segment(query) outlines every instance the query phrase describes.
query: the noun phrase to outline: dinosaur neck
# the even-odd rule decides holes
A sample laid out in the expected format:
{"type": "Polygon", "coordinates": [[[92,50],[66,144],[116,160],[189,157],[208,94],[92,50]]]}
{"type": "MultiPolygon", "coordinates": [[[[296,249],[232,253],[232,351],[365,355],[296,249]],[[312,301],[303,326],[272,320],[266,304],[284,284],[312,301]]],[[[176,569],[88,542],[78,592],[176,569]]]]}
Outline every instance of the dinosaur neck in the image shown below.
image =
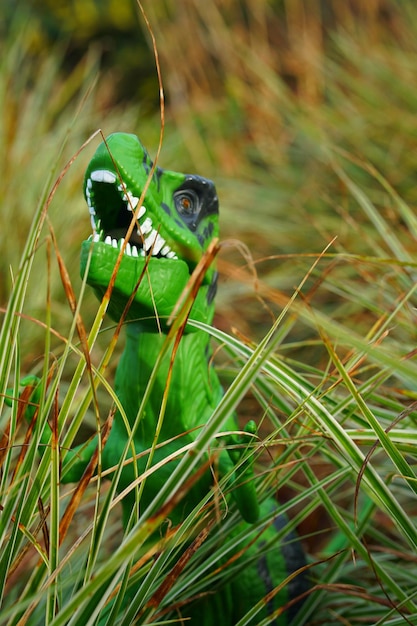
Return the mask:
{"type": "MultiPolygon", "coordinates": [[[[184,335],[181,340],[174,361],[161,437],[167,439],[196,426],[203,425],[218,402],[222,392],[220,384],[214,370],[209,364],[209,336],[203,332],[195,332],[184,335]]],[[[165,341],[165,336],[141,331],[140,325],[128,324],[126,331],[126,346],[117,369],[116,380],[116,392],[124,407],[131,426],[134,422],[141,402],[165,341]]],[[[139,426],[140,433],[144,441],[152,441],[166,387],[170,365],[171,350],[169,350],[160,363],[154,385],[139,426]]]]}

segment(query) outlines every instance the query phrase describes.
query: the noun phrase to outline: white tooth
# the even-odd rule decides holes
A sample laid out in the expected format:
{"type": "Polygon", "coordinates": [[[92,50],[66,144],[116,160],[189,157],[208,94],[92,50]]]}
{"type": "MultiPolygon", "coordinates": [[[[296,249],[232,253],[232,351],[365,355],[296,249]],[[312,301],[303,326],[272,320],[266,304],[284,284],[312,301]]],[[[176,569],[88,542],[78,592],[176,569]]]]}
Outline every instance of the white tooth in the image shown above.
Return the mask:
{"type": "Polygon", "coordinates": [[[168,246],[164,246],[161,250],[161,254],[165,256],[168,255],[168,254],[171,250],[169,246],[167,245],[168,246]]]}
{"type": "Polygon", "coordinates": [[[139,210],[138,215],[138,219],[142,217],[144,217],[142,216],[146,213],[146,209],[145,206],[142,205],[139,210]]]}
{"type": "Polygon", "coordinates": [[[139,201],[139,197],[138,199],[137,197],[132,195],[131,192],[128,192],[128,203],[130,208],[134,210],[135,210],[139,201]]]}
{"type": "Polygon", "coordinates": [[[139,227],[138,232],[144,235],[150,233],[152,230],[152,220],[148,217],[144,220],[143,224],[140,224],[139,227]]]}
{"type": "Polygon", "coordinates": [[[138,251],[136,246],[132,246],[132,256],[134,257],[138,257],[138,251]]]}
{"type": "Polygon", "coordinates": [[[114,173],[107,170],[96,170],[91,173],[91,180],[97,182],[101,182],[113,184],[116,182],[116,177],[114,173]]]}
{"type": "Polygon", "coordinates": [[[94,241],[92,242],[98,242],[100,241],[100,237],[99,233],[95,233],[92,240],[94,241]]]}
{"type": "Polygon", "coordinates": [[[165,240],[158,234],[153,245],[152,250],[152,255],[155,256],[160,252],[165,243],[165,240]]]}
{"type": "Polygon", "coordinates": [[[125,250],[125,254],[127,254],[129,256],[133,255],[132,254],[131,245],[128,241],[126,244],[125,250]]]}
{"type": "Polygon", "coordinates": [[[140,255],[141,257],[145,257],[146,255],[145,251],[142,247],[142,249],[140,249],[140,255]]]}
{"type": "Polygon", "coordinates": [[[111,244],[113,248],[118,249],[118,243],[116,239],[112,239],[111,244]]]}
{"type": "Polygon", "coordinates": [[[94,231],[96,230],[96,225],[94,217],[95,216],[91,214],[90,217],[91,225],[94,231]]]}
{"type": "Polygon", "coordinates": [[[176,254],[174,252],[170,251],[166,256],[168,257],[166,258],[172,259],[176,259],[178,258],[176,254]]]}
{"type": "Polygon", "coordinates": [[[104,243],[108,245],[112,245],[112,240],[110,236],[108,236],[110,235],[106,236],[104,243]]]}
{"type": "Polygon", "coordinates": [[[145,250],[148,251],[156,241],[157,237],[158,234],[156,230],[152,230],[150,234],[145,240],[143,245],[145,250]]]}
{"type": "Polygon", "coordinates": [[[94,207],[90,206],[89,207],[89,212],[91,216],[92,216],[96,214],[94,207]]]}
{"type": "Polygon", "coordinates": [[[104,171],[103,180],[103,182],[113,184],[116,182],[116,176],[112,172],[104,171]]]}
{"type": "Polygon", "coordinates": [[[87,186],[87,190],[86,191],[88,195],[89,193],[89,191],[92,187],[92,180],[89,178],[87,181],[86,188],[87,186]]]}
{"type": "Polygon", "coordinates": [[[122,238],[118,241],[118,247],[121,249],[125,240],[126,239],[122,238]]]}

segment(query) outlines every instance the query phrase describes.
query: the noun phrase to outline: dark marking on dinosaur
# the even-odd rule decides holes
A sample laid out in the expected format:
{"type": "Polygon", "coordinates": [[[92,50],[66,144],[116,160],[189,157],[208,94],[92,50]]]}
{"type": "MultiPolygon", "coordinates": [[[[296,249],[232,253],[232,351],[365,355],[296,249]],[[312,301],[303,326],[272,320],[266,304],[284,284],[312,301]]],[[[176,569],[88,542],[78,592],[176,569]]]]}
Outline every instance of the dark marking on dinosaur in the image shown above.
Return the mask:
{"type": "Polygon", "coordinates": [[[207,292],[207,302],[209,306],[213,301],[217,292],[218,275],[218,271],[214,272],[213,277],[211,283],[207,292]]]}
{"type": "Polygon", "coordinates": [[[207,239],[211,239],[213,234],[214,226],[212,222],[210,222],[204,229],[202,233],[198,233],[197,236],[199,242],[202,247],[204,247],[204,245],[207,240],[207,239]]]}
{"type": "Polygon", "coordinates": [[[161,178],[164,172],[164,170],[158,167],[155,170],[153,179],[157,187],[158,192],[160,192],[161,180],[161,178]]]}
{"type": "Polygon", "coordinates": [[[172,217],[172,212],[170,206],[163,202],[161,202],[161,207],[169,217],[172,217]]]}
{"type": "MultiPolygon", "coordinates": [[[[266,554],[262,554],[257,562],[257,570],[259,577],[263,581],[264,587],[266,591],[265,595],[268,593],[272,592],[275,586],[270,573],[268,564],[266,554]]],[[[274,608],[274,603],[272,598],[265,606],[268,615],[272,615],[274,608]]],[[[258,546],[260,551],[263,549],[267,542],[260,542],[258,546]]],[[[277,622],[273,622],[269,622],[272,624],[277,622]]]]}
{"type": "Polygon", "coordinates": [[[152,164],[149,163],[149,161],[148,156],[146,152],[144,152],[142,164],[145,172],[147,177],[148,176],[149,176],[151,170],[152,164]]]}
{"type": "MultiPolygon", "coordinates": [[[[290,532],[285,537],[283,542],[280,547],[281,553],[286,564],[287,573],[293,572],[306,565],[305,555],[299,540],[294,532],[290,532]]],[[[302,571],[297,577],[291,579],[288,584],[288,593],[290,600],[306,591],[310,588],[309,580],[306,571],[302,571]]],[[[291,606],[286,613],[289,622],[292,622],[300,608],[303,599],[291,606]]],[[[286,518],[279,515],[274,520],[273,525],[279,533],[287,522],[286,518]]]]}

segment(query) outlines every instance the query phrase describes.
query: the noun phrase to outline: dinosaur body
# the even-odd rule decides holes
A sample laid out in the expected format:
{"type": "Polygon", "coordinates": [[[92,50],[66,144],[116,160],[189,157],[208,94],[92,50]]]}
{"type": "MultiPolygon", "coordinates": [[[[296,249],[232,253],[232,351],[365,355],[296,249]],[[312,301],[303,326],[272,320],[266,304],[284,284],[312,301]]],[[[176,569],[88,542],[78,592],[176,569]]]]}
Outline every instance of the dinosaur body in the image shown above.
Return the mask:
{"type": "MultiPolygon", "coordinates": [[[[100,299],[107,289],[122,246],[125,250],[115,280],[108,311],[116,322],[124,315],[126,322],[126,346],[117,369],[115,389],[125,413],[116,412],[111,432],[102,452],[102,470],[118,466],[128,438],[128,428],[133,429],[134,452],[138,457],[136,471],[133,464],[126,465],[121,473],[119,491],[124,490],[147,467],[170,369],[170,352],[160,363],[150,397],[143,408],[141,403],[165,341],[166,323],[195,268],[218,230],[218,202],[215,188],[212,182],[200,177],[171,172],[157,168],[152,172],[152,162],[136,136],[116,133],[100,146],[85,172],[84,192],[90,212],[93,234],[82,246],[81,271],[100,299]],[[134,227],[126,243],[126,233],[135,215],[134,227]]],[[[269,499],[259,507],[254,486],[252,464],[244,461],[231,490],[243,519],[236,532],[245,534],[245,548],[233,563],[237,573],[214,593],[204,594],[193,605],[181,607],[181,616],[190,618],[189,624],[232,626],[293,572],[305,564],[301,546],[294,537],[285,537],[285,545],[268,547],[285,522],[284,518],[275,515],[276,503],[269,499]],[[269,515],[273,520],[260,535],[256,522],[269,515]]],[[[170,441],[156,449],[151,464],[155,465],[186,444],[192,443],[199,428],[209,420],[222,395],[222,388],[210,360],[209,334],[187,325],[175,355],[166,406],[158,443],[170,441]]],[[[209,323],[213,317],[217,273],[211,266],[206,272],[191,309],[190,318],[209,323]]],[[[179,524],[210,490],[213,482],[212,474],[208,468],[169,516],[172,524],[179,524]]],[[[263,609],[250,624],[257,624],[307,589],[306,579],[300,574],[267,601],[263,609]]],[[[95,439],[66,455],[73,461],[67,472],[64,461],[62,480],[66,482],[79,481],[97,444],[95,439]]],[[[147,477],[136,512],[140,515],[171,474],[177,461],[171,461],[147,477]]],[[[235,450],[219,452],[218,470],[220,474],[232,474],[243,453],[235,450]]],[[[126,527],[137,504],[134,490],[122,501],[124,521],[126,527]]],[[[298,608],[293,605],[287,612],[267,623],[286,626],[298,608]]],[[[234,418],[224,425],[225,431],[237,431],[234,418]]]]}

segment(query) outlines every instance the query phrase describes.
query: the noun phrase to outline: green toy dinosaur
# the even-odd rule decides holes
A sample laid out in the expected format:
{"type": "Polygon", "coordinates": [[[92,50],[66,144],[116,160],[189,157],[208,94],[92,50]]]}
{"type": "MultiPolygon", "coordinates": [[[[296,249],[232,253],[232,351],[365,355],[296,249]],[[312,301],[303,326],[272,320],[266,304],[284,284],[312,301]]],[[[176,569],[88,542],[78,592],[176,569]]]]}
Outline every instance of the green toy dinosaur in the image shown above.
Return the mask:
{"type": "MultiPolygon", "coordinates": [[[[210,417],[222,396],[222,388],[210,360],[209,334],[187,324],[180,340],[171,372],[170,353],[158,362],[168,329],[167,321],[184,291],[191,274],[218,233],[218,200],[213,182],[201,177],[154,168],[149,156],[135,135],[115,133],[99,146],[86,171],[84,183],[84,192],[90,212],[93,235],[82,244],[81,272],[101,300],[108,287],[122,247],[124,251],[114,283],[108,311],[115,321],[126,316],[126,346],[117,368],[115,389],[125,414],[116,413],[110,434],[102,452],[102,471],[118,465],[128,438],[128,428],[134,428],[133,442],[138,462],[126,465],[121,473],[119,491],[125,490],[149,464],[155,465],[186,444],[194,441],[198,430],[210,417]],[[151,462],[149,456],[169,374],[171,379],[158,442],[170,442],[155,449],[151,462]],[[157,375],[145,407],[140,406],[157,361],[157,375]],[[135,225],[127,242],[125,236],[135,216],[135,225]]],[[[192,604],[181,608],[182,617],[192,619],[185,623],[230,626],[235,624],[256,604],[292,573],[305,564],[302,548],[294,536],[278,549],[276,545],[267,549],[285,523],[285,518],[276,515],[260,536],[251,532],[252,524],[277,508],[272,499],[258,505],[254,484],[253,463],[248,460],[247,446],[254,432],[254,423],[248,423],[246,437],[228,437],[224,442],[227,448],[220,452],[217,466],[219,474],[233,476],[228,485],[243,519],[239,530],[247,528],[247,548],[239,558],[242,570],[231,582],[192,604]]],[[[149,475],[141,493],[138,509],[134,490],[130,492],[122,501],[125,526],[146,508],[173,472],[176,462],[170,461],[149,475]]],[[[197,293],[189,317],[193,320],[212,323],[217,274],[211,266],[206,272],[197,293]]],[[[180,524],[184,517],[197,506],[212,487],[213,473],[208,469],[193,485],[169,517],[172,524],[180,524]]],[[[302,572],[267,602],[251,624],[258,623],[307,589],[306,577],[302,572]]],[[[97,445],[94,439],[67,454],[62,474],[62,481],[74,482],[80,479],[97,445]]],[[[277,619],[268,623],[282,625],[289,624],[300,605],[294,604],[277,619]]],[[[237,424],[232,418],[225,426],[225,431],[237,431],[237,424]]]]}

